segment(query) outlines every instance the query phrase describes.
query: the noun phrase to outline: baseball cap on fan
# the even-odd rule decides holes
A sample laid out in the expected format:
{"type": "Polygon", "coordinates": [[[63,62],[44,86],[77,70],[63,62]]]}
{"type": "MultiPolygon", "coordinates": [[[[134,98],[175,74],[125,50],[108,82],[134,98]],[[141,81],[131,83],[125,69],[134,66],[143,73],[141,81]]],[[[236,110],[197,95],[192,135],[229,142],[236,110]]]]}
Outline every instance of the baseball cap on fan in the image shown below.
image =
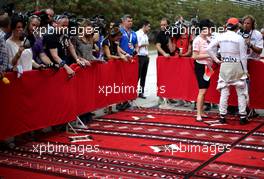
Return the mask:
{"type": "Polygon", "coordinates": [[[232,29],[233,29],[238,26],[239,22],[239,19],[234,17],[232,17],[228,19],[227,22],[227,29],[231,30],[232,29]]]}

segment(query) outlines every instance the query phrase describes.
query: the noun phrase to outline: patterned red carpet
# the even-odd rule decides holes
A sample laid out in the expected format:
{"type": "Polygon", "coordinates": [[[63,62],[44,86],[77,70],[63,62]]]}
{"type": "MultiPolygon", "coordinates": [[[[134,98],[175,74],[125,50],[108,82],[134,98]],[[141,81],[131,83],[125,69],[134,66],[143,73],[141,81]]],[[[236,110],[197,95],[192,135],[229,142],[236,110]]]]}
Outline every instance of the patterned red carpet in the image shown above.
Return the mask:
{"type": "Polygon", "coordinates": [[[207,114],[209,115],[205,122],[195,122],[195,118],[192,112],[155,109],[135,109],[104,116],[93,120],[88,123],[88,129],[76,128],[80,135],[90,134],[94,141],[80,142],[70,142],[68,137],[74,134],[58,133],[47,134],[38,137],[36,141],[30,141],[24,142],[12,149],[0,151],[0,176],[7,178],[12,178],[16,172],[21,178],[45,178],[59,177],[76,178],[264,178],[264,133],[263,118],[257,118],[246,125],[240,125],[237,117],[233,116],[228,117],[228,124],[224,125],[218,124],[216,114],[207,114]]]}

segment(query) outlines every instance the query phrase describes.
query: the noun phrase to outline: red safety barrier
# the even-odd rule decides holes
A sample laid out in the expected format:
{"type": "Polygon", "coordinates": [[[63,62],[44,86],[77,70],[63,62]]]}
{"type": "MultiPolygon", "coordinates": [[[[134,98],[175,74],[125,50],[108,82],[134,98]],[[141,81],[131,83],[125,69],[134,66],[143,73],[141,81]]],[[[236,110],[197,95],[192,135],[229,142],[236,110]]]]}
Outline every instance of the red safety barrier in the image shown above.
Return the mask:
{"type": "MultiPolygon", "coordinates": [[[[196,101],[197,96],[198,92],[198,86],[194,72],[194,60],[191,58],[184,58],[172,57],[166,58],[161,56],[157,58],[157,85],[159,89],[163,86],[162,90],[158,91],[158,96],[167,98],[172,99],[179,99],[191,101],[196,101]]],[[[264,109],[264,71],[264,63],[257,61],[251,60],[248,64],[248,68],[250,76],[250,107],[258,109],[264,109]]],[[[219,72],[219,67],[217,67],[214,73],[211,78],[211,82],[205,99],[206,101],[218,104],[220,95],[219,91],[216,89],[219,72]]],[[[229,104],[233,105],[237,105],[237,98],[235,90],[232,86],[230,95],[229,104]]]]}
{"type": "Polygon", "coordinates": [[[51,126],[66,123],[75,120],[78,115],[104,107],[112,104],[134,99],[137,97],[136,88],[137,88],[138,62],[136,58],[133,63],[116,60],[110,61],[105,64],[94,63],[91,67],[81,69],[75,65],[71,66],[76,70],[76,74],[72,79],[68,79],[65,70],[61,69],[57,73],[51,70],[35,71],[29,71],[24,73],[21,78],[17,78],[15,73],[10,73],[5,76],[12,82],[8,86],[0,81],[0,117],[1,121],[0,130],[0,140],[26,132],[51,126]]]}

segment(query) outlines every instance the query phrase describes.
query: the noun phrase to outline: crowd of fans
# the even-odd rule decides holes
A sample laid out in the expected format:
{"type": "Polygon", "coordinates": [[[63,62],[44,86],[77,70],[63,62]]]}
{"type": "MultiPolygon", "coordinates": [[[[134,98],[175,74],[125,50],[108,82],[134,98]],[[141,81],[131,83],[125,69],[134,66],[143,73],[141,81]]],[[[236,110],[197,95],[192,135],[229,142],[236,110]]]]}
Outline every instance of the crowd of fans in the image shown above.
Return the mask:
{"type": "Polygon", "coordinates": [[[39,12],[32,12],[28,18],[14,13],[11,17],[5,12],[0,12],[0,37],[1,47],[0,51],[1,55],[1,77],[3,77],[3,73],[9,71],[16,71],[20,77],[24,70],[25,71],[36,69],[50,68],[58,70],[61,67],[65,69],[69,77],[76,75],[74,71],[70,66],[71,64],[76,63],[82,67],[91,66],[93,61],[106,61],[110,59],[119,59],[127,61],[137,54],[138,49],[137,44],[138,43],[136,33],[131,30],[132,24],[132,17],[128,15],[123,16],[120,23],[112,22],[109,25],[105,24],[99,24],[89,19],[82,18],[72,27],[70,16],[66,13],[63,15],[55,15],[54,11],[50,8],[39,12]],[[77,33],[71,33],[73,29],[77,33]],[[44,13],[45,18],[42,17],[44,13]]]}
{"type": "MultiPolygon", "coordinates": [[[[76,21],[72,22],[71,17],[67,12],[62,15],[55,15],[54,9],[49,8],[44,10],[33,12],[26,18],[20,15],[14,14],[12,16],[4,11],[0,13],[0,78],[3,78],[5,72],[10,71],[16,71],[19,77],[26,71],[36,69],[51,68],[55,70],[62,68],[66,69],[69,79],[76,74],[70,65],[76,63],[82,67],[92,66],[94,61],[107,62],[105,61],[117,59],[129,62],[133,56],[138,55],[139,59],[139,77],[141,90],[138,96],[145,99],[144,92],[145,82],[149,60],[148,48],[149,44],[148,34],[150,30],[150,22],[146,20],[142,22],[142,27],[136,32],[132,31],[133,19],[130,15],[125,15],[118,21],[114,21],[107,24],[99,15],[92,19],[87,19],[83,18],[76,21]],[[75,32],[69,31],[75,28],[75,32]]],[[[171,56],[184,57],[193,57],[196,61],[195,74],[205,73],[203,67],[209,61],[203,60],[199,60],[199,58],[210,58],[203,56],[199,56],[198,51],[205,51],[205,47],[220,33],[210,28],[214,27],[213,22],[209,19],[200,21],[200,24],[195,18],[190,21],[186,21],[182,16],[178,16],[173,24],[169,23],[168,19],[162,18],[160,22],[160,30],[156,37],[155,45],[158,53],[158,55],[167,57],[171,56]],[[211,29],[203,38],[199,35],[202,31],[196,31],[197,26],[200,30],[205,27],[211,29]]],[[[238,34],[244,38],[248,48],[247,53],[249,58],[258,59],[263,49],[263,37],[264,31],[262,28],[261,33],[255,29],[255,19],[251,16],[246,16],[240,21],[238,34]]],[[[197,108],[201,109],[205,92],[210,84],[202,79],[198,79],[200,89],[197,101],[197,108]]],[[[121,110],[130,106],[129,102],[117,105],[117,108],[121,110]]],[[[177,100],[177,105],[189,105],[190,103],[185,101],[177,100]]],[[[170,99],[169,102],[176,102],[170,99]]]]}

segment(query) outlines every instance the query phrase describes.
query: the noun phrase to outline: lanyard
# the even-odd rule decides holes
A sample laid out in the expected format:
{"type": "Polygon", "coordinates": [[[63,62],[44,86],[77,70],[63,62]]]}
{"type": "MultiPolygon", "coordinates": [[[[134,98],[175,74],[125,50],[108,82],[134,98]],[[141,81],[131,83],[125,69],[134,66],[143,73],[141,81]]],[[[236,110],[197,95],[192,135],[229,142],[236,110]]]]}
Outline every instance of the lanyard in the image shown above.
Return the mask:
{"type": "Polygon", "coordinates": [[[251,39],[253,32],[254,29],[252,29],[249,36],[251,42],[251,39]]]}
{"type": "Polygon", "coordinates": [[[124,29],[126,37],[129,39],[129,43],[132,43],[132,31],[131,31],[129,36],[128,33],[125,29],[124,29]]]}

